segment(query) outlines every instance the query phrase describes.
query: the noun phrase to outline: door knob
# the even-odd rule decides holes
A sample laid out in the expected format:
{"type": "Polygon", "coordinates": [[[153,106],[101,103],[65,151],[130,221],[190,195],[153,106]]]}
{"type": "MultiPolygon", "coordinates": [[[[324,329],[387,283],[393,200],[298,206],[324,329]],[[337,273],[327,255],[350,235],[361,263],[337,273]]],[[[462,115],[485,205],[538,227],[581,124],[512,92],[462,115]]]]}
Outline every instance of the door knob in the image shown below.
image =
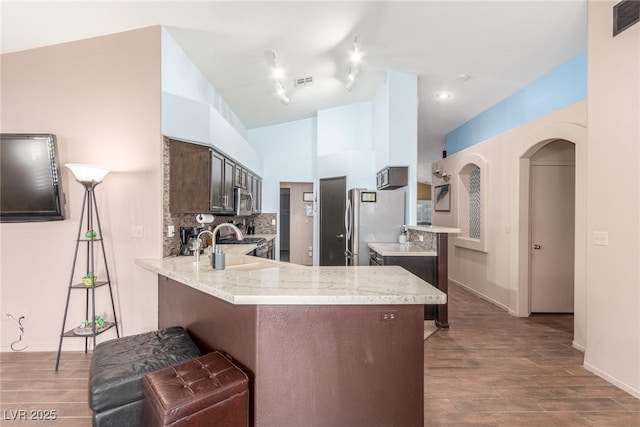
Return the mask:
{"type": "Polygon", "coordinates": [[[336,235],[336,238],[342,239],[346,236],[343,234],[340,234],[336,235]]]}
{"type": "Polygon", "coordinates": [[[541,246],[537,244],[534,244],[533,249],[535,250],[537,250],[541,249],[541,246]]]}

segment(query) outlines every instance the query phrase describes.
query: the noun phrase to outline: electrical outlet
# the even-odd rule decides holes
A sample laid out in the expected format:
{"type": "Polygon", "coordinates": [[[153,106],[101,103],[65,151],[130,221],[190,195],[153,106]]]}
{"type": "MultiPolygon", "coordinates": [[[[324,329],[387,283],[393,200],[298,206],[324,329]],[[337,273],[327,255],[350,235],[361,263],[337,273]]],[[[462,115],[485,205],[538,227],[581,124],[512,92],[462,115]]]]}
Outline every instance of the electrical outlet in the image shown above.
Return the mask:
{"type": "Polygon", "coordinates": [[[173,237],[175,234],[175,226],[173,225],[169,225],[167,229],[167,237],[173,237]]]}
{"type": "Polygon", "coordinates": [[[423,242],[424,241],[424,237],[423,235],[419,235],[418,237],[420,242],[423,242]]]}
{"type": "Polygon", "coordinates": [[[131,237],[134,238],[142,238],[144,235],[144,227],[141,225],[133,225],[135,226],[131,226],[131,237]]]}
{"type": "Polygon", "coordinates": [[[379,313],[379,320],[382,321],[396,321],[398,318],[398,311],[396,310],[380,310],[379,313]]]}

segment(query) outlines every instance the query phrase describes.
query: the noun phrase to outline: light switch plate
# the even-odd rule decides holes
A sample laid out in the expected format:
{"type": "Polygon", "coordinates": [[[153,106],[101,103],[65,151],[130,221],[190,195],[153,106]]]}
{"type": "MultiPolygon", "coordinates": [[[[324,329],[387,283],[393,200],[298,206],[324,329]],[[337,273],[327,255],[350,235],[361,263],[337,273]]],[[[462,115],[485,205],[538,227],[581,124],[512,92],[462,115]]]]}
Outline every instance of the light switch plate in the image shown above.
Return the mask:
{"type": "Polygon", "coordinates": [[[593,243],[594,245],[603,246],[608,246],[608,233],[603,231],[594,231],[593,236],[593,243]]]}
{"type": "Polygon", "coordinates": [[[144,227],[141,225],[135,225],[131,227],[131,237],[134,238],[142,238],[144,235],[144,227]]]}

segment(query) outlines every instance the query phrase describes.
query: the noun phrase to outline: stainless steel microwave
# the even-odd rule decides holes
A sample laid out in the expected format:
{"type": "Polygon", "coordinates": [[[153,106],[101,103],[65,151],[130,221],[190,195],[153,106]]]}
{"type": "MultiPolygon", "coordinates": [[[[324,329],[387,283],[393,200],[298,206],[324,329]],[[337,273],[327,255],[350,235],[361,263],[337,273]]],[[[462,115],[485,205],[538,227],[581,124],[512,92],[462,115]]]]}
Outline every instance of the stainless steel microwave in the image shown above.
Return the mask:
{"type": "Polygon", "coordinates": [[[252,193],[244,189],[240,188],[236,188],[234,200],[234,204],[235,210],[237,216],[250,216],[253,212],[253,197],[252,193]]]}

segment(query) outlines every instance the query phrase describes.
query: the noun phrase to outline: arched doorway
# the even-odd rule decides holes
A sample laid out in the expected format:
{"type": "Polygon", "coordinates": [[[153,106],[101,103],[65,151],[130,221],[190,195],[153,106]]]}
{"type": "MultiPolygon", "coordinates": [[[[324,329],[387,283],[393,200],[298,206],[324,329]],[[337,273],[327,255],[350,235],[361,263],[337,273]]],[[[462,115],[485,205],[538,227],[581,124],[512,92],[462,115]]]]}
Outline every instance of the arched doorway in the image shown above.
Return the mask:
{"type": "Polygon", "coordinates": [[[530,213],[529,254],[529,313],[574,313],[575,219],[575,144],[562,140],[554,140],[541,147],[530,157],[529,204],[530,213]]]}
{"type": "Polygon", "coordinates": [[[574,266],[574,336],[573,347],[583,351],[586,345],[586,278],[587,222],[586,201],[587,191],[586,174],[587,152],[586,146],[587,138],[586,126],[576,123],[563,122],[546,125],[536,129],[525,137],[527,142],[518,160],[517,207],[517,233],[515,237],[516,259],[516,269],[514,277],[517,283],[516,309],[514,313],[518,316],[528,316],[530,312],[530,253],[532,246],[530,239],[530,169],[531,157],[541,148],[553,141],[562,140],[572,143],[575,147],[575,232],[574,253],[575,257],[574,266]]]}

